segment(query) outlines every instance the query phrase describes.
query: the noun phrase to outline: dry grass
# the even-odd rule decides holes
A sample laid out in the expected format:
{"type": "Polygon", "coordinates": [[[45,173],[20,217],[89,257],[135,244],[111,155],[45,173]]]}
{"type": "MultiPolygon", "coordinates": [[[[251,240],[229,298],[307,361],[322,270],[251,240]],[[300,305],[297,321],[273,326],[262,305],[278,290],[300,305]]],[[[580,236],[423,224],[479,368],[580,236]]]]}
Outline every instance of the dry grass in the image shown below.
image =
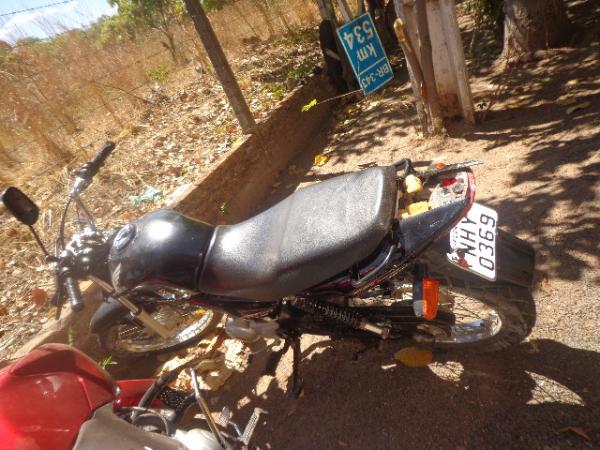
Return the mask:
{"type": "MultiPolygon", "coordinates": [[[[37,25],[50,31],[64,31],[50,42],[37,42],[20,46],[10,51],[0,49],[0,183],[23,183],[35,176],[58,170],[71,162],[87,158],[89,154],[83,150],[100,134],[116,134],[132,125],[132,119],[142,114],[149,104],[147,90],[157,79],[161,81],[186,65],[202,63],[207,68],[206,59],[191,22],[183,20],[174,25],[179,57],[177,63],[173,61],[159,34],[149,31],[137,40],[125,40],[103,46],[97,32],[67,31],[62,24],[41,22],[37,25]]],[[[222,10],[211,14],[211,21],[228,56],[235,57],[249,40],[271,38],[298,28],[315,25],[318,11],[311,0],[276,1],[242,0],[222,10]]]]}

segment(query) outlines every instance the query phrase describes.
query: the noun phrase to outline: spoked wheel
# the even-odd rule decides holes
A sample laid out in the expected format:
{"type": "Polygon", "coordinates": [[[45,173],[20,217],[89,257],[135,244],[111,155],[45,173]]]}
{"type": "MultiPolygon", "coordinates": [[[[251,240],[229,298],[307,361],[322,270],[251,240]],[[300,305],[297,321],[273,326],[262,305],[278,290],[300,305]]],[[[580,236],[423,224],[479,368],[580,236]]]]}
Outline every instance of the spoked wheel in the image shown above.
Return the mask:
{"type": "Polygon", "coordinates": [[[221,314],[210,310],[205,310],[196,305],[192,305],[186,302],[178,303],[164,303],[155,306],[154,310],[150,313],[153,318],[167,328],[173,330],[172,336],[166,340],[129,319],[124,319],[108,327],[100,336],[100,342],[105,350],[116,356],[123,357],[133,357],[153,353],[160,353],[173,351],[190,345],[198,341],[216,327],[222,316],[221,314]]]}
{"type": "Polygon", "coordinates": [[[435,345],[444,348],[463,348],[483,352],[497,351],[519,343],[528,335],[532,328],[535,320],[535,307],[530,293],[526,288],[510,285],[497,286],[493,283],[482,280],[472,285],[462,280],[446,278],[446,283],[440,287],[440,295],[439,312],[454,315],[454,322],[441,333],[432,328],[432,333],[435,337],[435,345]]]}

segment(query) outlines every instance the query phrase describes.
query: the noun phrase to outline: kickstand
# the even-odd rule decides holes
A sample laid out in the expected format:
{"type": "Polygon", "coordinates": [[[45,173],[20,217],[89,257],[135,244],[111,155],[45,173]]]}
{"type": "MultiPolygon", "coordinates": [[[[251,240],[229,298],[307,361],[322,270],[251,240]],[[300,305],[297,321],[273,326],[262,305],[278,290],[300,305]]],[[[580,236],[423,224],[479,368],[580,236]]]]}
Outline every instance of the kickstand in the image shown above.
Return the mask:
{"type": "Polygon", "coordinates": [[[292,371],[291,382],[288,386],[287,395],[297,400],[300,396],[303,388],[302,381],[299,375],[299,366],[301,357],[301,353],[300,340],[298,337],[290,337],[291,345],[293,352],[293,358],[292,371]]]}
{"type": "Polygon", "coordinates": [[[274,376],[277,368],[282,357],[286,354],[290,347],[290,340],[286,339],[283,347],[279,350],[272,352],[269,356],[265,368],[265,374],[267,375],[274,376]]]}

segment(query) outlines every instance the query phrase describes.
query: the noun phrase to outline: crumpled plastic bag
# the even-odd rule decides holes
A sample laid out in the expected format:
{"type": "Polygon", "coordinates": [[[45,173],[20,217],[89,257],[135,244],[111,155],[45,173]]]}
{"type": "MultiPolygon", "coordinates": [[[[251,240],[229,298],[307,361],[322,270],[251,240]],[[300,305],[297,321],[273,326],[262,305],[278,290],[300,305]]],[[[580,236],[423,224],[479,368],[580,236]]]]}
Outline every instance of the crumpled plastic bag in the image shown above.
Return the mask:
{"type": "Polygon", "coordinates": [[[158,200],[163,196],[163,192],[155,187],[149,186],[141,195],[133,196],[129,196],[129,200],[132,202],[135,207],[139,207],[143,202],[154,202],[158,200]]]}

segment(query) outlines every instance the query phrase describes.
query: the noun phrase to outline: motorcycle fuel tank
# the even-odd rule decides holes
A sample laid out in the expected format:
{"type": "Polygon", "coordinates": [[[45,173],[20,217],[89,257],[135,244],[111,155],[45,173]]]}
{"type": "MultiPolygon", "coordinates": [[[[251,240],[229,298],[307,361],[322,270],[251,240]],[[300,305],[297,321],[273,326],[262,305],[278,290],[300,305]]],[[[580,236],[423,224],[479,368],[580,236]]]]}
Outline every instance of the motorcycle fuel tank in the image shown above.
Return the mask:
{"type": "Polygon", "coordinates": [[[59,344],[47,344],[34,350],[22,359],[0,371],[0,448],[20,450],[24,449],[65,450],[72,448],[82,424],[90,418],[96,409],[112,401],[115,397],[117,390],[117,383],[92,360],[82,353],[68,346],[59,344]]]}
{"type": "Polygon", "coordinates": [[[212,238],[214,227],[202,222],[194,220],[172,210],[160,210],[148,214],[123,227],[114,238],[109,257],[109,265],[113,286],[118,289],[132,289],[145,286],[160,286],[191,290],[195,290],[197,278],[202,268],[204,256],[212,238]]]}

